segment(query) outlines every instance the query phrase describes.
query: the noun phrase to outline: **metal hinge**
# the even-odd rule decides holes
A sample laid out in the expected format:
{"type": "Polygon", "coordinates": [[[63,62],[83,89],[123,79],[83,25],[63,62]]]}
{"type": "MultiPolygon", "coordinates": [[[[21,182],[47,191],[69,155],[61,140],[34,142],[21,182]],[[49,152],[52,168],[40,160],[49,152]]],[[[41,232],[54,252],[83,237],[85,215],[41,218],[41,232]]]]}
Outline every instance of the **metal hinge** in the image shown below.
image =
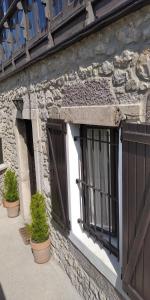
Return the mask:
{"type": "Polygon", "coordinates": [[[123,280],[123,268],[121,266],[121,280],[123,280]]]}

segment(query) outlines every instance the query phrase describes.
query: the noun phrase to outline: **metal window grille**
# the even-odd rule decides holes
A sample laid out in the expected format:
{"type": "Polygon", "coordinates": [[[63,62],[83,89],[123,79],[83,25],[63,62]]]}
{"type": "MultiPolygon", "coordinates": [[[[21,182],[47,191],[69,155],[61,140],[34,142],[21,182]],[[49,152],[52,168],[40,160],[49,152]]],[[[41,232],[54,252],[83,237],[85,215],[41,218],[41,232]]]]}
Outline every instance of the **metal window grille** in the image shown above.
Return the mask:
{"type": "Polygon", "coordinates": [[[77,183],[81,193],[81,218],[77,221],[82,224],[83,229],[91,235],[97,241],[118,257],[119,255],[119,250],[118,207],[118,132],[116,129],[82,126],[81,127],[81,132],[80,139],[82,151],[82,165],[81,178],[77,179],[77,183]]]}

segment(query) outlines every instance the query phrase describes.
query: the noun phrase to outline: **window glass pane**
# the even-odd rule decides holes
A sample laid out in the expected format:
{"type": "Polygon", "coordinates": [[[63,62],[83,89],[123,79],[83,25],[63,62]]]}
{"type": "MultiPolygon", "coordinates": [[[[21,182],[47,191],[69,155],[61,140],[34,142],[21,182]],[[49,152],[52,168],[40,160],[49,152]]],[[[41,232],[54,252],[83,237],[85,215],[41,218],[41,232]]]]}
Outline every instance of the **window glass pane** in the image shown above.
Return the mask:
{"type": "Polygon", "coordinates": [[[46,20],[45,15],[44,4],[43,6],[41,0],[37,0],[38,9],[39,13],[39,25],[42,32],[46,27],[46,20]]]}
{"type": "MultiPolygon", "coordinates": [[[[20,25],[19,28],[19,45],[21,46],[25,44],[25,41],[23,29],[20,25]]],[[[21,24],[23,17],[23,11],[18,11],[18,24],[21,24]]]]}
{"type": "Polygon", "coordinates": [[[11,58],[12,52],[12,50],[11,45],[6,41],[9,40],[10,30],[8,29],[4,29],[3,32],[3,40],[2,44],[4,51],[4,61],[11,58]]]}
{"type": "Polygon", "coordinates": [[[117,201],[117,187],[116,183],[117,177],[117,141],[115,141],[115,137],[116,131],[108,128],[89,127],[83,126],[83,129],[81,130],[83,141],[82,146],[83,156],[83,164],[82,175],[83,173],[82,188],[83,188],[82,193],[83,204],[82,208],[83,214],[83,228],[99,240],[105,244],[107,248],[111,248],[115,252],[118,248],[118,238],[117,234],[118,222],[117,218],[118,214],[117,212],[118,206],[117,201]],[[115,251],[113,247],[115,247],[115,251]]]}
{"type": "Polygon", "coordinates": [[[108,179],[108,165],[110,165],[110,146],[107,142],[107,137],[110,143],[110,130],[101,129],[103,130],[95,129],[88,129],[87,134],[88,139],[87,143],[88,147],[88,160],[87,164],[88,184],[95,187],[95,191],[93,191],[93,188],[89,188],[89,208],[91,211],[90,218],[90,222],[94,225],[94,201],[96,208],[96,222],[97,226],[101,227],[105,230],[109,230],[109,208],[108,187],[108,181],[110,183],[110,178],[108,179]],[[102,142],[99,141],[99,137],[100,138],[102,142]],[[103,191],[101,194],[99,190],[103,191]]]}
{"type": "Polygon", "coordinates": [[[0,21],[1,19],[2,18],[4,13],[3,6],[0,2],[0,21]]]}
{"type": "Polygon", "coordinates": [[[63,0],[53,0],[53,16],[56,16],[62,11],[63,7],[63,0]]]}
{"type": "Polygon", "coordinates": [[[4,15],[5,15],[7,10],[9,6],[8,4],[8,0],[3,0],[2,2],[4,15]]]}

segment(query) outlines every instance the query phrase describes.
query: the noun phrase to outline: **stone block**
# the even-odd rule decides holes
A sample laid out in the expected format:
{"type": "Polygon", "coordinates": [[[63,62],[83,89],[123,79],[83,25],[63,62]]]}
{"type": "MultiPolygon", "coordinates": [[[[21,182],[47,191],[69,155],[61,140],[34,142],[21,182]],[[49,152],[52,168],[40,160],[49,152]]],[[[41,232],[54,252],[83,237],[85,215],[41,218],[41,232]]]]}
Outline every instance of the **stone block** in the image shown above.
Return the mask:
{"type": "Polygon", "coordinates": [[[140,55],[136,66],[136,71],[137,75],[141,80],[146,81],[150,81],[150,49],[148,50],[147,50],[140,55]]]}
{"type": "Polygon", "coordinates": [[[126,93],[127,92],[131,92],[138,91],[139,88],[138,81],[139,80],[131,79],[129,80],[128,80],[125,86],[126,93]]]}
{"type": "Polygon", "coordinates": [[[137,57],[137,53],[132,52],[128,50],[124,50],[120,56],[116,55],[114,58],[114,66],[117,68],[126,69],[132,60],[137,57]]]}
{"type": "Polygon", "coordinates": [[[127,77],[127,73],[124,71],[118,69],[116,70],[115,70],[112,78],[112,82],[114,86],[120,86],[126,83],[127,77]]]}
{"type": "Polygon", "coordinates": [[[65,85],[63,91],[63,101],[62,105],[65,106],[87,105],[98,105],[102,104],[107,105],[105,104],[115,103],[115,97],[112,89],[110,80],[107,78],[101,78],[97,79],[93,79],[89,80],[82,81],[84,82],[79,81],[71,85],[65,85]]]}
{"type": "Polygon", "coordinates": [[[114,69],[113,64],[108,61],[105,61],[99,68],[99,74],[102,76],[107,76],[112,74],[114,69]]]}

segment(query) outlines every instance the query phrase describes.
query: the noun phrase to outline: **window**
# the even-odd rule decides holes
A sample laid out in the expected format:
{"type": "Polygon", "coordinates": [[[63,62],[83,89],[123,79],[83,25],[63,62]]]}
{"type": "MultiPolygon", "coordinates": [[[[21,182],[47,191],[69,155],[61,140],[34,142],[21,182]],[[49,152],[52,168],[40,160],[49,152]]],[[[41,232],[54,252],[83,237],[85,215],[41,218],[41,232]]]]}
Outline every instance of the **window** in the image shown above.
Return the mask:
{"type": "Polygon", "coordinates": [[[93,127],[85,126],[81,126],[81,133],[80,137],[82,153],[82,165],[81,178],[77,179],[77,184],[79,185],[81,194],[81,218],[77,221],[82,224],[84,230],[90,234],[94,239],[102,244],[117,256],[119,251],[118,228],[118,193],[117,188],[118,178],[118,133],[116,129],[93,127]]]}
{"type": "Polygon", "coordinates": [[[63,8],[63,0],[53,0],[53,15],[54,17],[61,13],[63,8]]]}
{"type": "Polygon", "coordinates": [[[3,162],[3,156],[2,143],[2,139],[0,137],[0,164],[4,163],[3,162]]]}

